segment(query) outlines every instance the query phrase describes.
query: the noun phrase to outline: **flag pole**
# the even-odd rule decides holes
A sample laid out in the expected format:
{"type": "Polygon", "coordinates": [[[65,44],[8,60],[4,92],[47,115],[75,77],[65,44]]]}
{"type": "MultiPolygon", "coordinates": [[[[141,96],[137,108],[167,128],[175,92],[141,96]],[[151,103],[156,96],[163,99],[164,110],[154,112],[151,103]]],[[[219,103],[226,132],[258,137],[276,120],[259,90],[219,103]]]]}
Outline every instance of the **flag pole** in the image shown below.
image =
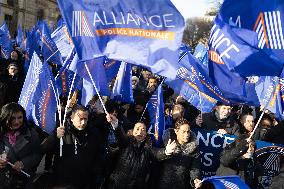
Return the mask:
{"type": "Polygon", "coordinates": [[[141,116],[139,121],[142,121],[142,119],[148,106],[149,101],[148,103],[147,101],[147,104],[146,104],[143,112],[141,116]]]}
{"type": "Polygon", "coordinates": [[[87,64],[86,63],[85,61],[84,65],[85,63],[85,67],[87,71],[93,85],[98,96],[103,108],[105,113],[108,114],[107,110],[106,109],[100,94],[99,93],[99,92],[94,81],[89,69],[87,64]]]}
{"type": "Polygon", "coordinates": [[[51,55],[49,55],[51,56],[47,58],[46,61],[46,62],[52,57],[60,50],[58,49],[51,55]]]}
{"type": "Polygon", "coordinates": [[[202,107],[202,103],[201,92],[199,90],[198,95],[199,93],[200,103],[200,116],[202,120],[202,112],[203,114],[202,107]]]}
{"type": "MultiPolygon", "coordinates": [[[[25,175],[25,176],[30,177],[30,175],[24,171],[22,170],[19,171],[25,175]]],[[[8,164],[12,167],[14,167],[14,164],[10,163],[12,162],[7,161],[7,165],[8,164]]],[[[4,161],[5,161],[5,160],[0,157],[1,160],[4,161]]]]}
{"type": "Polygon", "coordinates": [[[261,120],[262,120],[262,118],[265,112],[266,108],[265,107],[262,111],[262,113],[258,120],[257,124],[255,125],[254,129],[250,135],[248,139],[249,141],[251,139],[259,125],[261,120]]]}
{"type": "MultiPolygon", "coordinates": [[[[67,102],[65,108],[63,120],[62,125],[60,122],[60,126],[63,126],[64,127],[66,119],[67,111],[71,101],[70,100],[72,91],[74,84],[75,79],[77,74],[77,72],[75,72],[73,77],[69,93],[68,94],[67,102]]],[[[60,157],[62,157],[62,151],[63,143],[63,139],[61,136],[60,141],[60,157]]]]}

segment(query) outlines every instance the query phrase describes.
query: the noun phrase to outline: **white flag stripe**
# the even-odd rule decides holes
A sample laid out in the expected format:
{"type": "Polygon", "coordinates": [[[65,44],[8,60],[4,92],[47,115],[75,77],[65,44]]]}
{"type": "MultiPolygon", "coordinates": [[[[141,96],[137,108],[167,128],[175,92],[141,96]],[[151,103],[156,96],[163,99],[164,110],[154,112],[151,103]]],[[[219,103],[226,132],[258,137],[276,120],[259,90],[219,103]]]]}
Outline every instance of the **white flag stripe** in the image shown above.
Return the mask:
{"type": "Polygon", "coordinates": [[[279,31],[282,45],[282,49],[284,49],[284,40],[283,36],[282,27],[280,15],[280,11],[277,11],[277,17],[279,25],[279,31]]]}
{"type": "MultiPolygon", "coordinates": [[[[273,45],[271,37],[269,24],[266,25],[269,41],[269,44],[272,49],[273,49],[273,45]]],[[[268,19],[267,12],[264,12],[265,18],[265,23],[269,23],[268,19]]]]}
{"type": "Polygon", "coordinates": [[[272,17],[272,13],[270,12],[268,12],[269,18],[269,24],[267,25],[270,25],[271,29],[272,38],[272,42],[275,44],[273,44],[275,49],[277,49],[277,46],[275,38],[275,30],[272,17]]]}

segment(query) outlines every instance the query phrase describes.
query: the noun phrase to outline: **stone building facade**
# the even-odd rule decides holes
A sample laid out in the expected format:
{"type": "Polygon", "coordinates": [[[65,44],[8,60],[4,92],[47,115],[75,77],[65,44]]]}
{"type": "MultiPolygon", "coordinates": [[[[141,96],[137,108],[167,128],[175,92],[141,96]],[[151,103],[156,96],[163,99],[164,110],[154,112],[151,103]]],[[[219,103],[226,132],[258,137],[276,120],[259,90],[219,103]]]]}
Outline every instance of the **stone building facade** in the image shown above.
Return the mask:
{"type": "Polygon", "coordinates": [[[59,15],[59,11],[56,0],[0,0],[0,26],[5,21],[9,28],[11,35],[15,34],[18,26],[22,26],[24,31],[31,29],[35,25],[38,20],[46,20],[50,26],[53,26],[56,22],[59,15]]]}

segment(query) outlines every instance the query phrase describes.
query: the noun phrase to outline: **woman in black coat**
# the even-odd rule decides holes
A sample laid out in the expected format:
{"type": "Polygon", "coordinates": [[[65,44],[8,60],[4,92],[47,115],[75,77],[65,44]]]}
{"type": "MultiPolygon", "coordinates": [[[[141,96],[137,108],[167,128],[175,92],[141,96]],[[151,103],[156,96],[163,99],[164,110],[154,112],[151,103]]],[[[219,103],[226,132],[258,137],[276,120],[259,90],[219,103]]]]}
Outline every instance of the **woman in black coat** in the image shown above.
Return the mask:
{"type": "Polygon", "coordinates": [[[28,177],[20,171],[24,171],[31,175],[35,172],[38,165],[41,159],[40,148],[40,139],[38,134],[36,130],[31,126],[27,125],[26,114],[24,108],[18,104],[14,103],[9,103],[2,107],[0,118],[0,152],[1,156],[0,165],[0,188],[24,188],[28,181],[28,177]],[[7,161],[11,162],[15,166],[9,166],[7,161]]]}
{"type": "Polygon", "coordinates": [[[150,174],[152,162],[157,159],[161,160],[165,159],[172,153],[175,146],[175,142],[169,142],[165,149],[156,149],[152,148],[151,144],[148,139],[146,131],[146,125],[142,122],[137,122],[134,126],[132,134],[128,136],[125,134],[122,128],[117,126],[118,122],[116,118],[111,115],[107,115],[108,121],[115,127],[119,127],[115,129],[115,133],[119,143],[120,148],[120,152],[118,158],[115,168],[113,172],[110,176],[108,185],[107,189],[144,189],[149,188],[148,181],[150,174]]]}
{"type": "Polygon", "coordinates": [[[200,165],[201,161],[200,156],[200,152],[198,146],[196,137],[194,133],[190,131],[190,127],[189,123],[186,119],[180,118],[175,124],[175,129],[170,129],[165,133],[164,142],[167,142],[172,140],[176,142],[177,146],[174,151],[170,158],[162,162],[161,168],[160,179],[158,179],[158,188],[163,189],[179,189],[198,188],[201,186],[200,173],[200,165]]]}

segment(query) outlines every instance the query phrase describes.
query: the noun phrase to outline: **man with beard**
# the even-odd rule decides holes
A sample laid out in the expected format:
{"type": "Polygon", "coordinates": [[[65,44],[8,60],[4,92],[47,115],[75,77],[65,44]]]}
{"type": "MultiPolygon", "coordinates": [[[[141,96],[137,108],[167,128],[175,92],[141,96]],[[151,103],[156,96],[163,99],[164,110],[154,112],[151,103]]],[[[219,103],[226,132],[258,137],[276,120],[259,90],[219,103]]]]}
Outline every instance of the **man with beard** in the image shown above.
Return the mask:
{"type": "Polygon", "coordinates": [[[209,130],[217,131],[217,133],[221,134],[225,134],[238,135],[239,133],[239,127],[236,121],[231,114],[231,106],[218,102],[216,107],[215,108],[212,112],[203,114],[202,117],[200,114],[196,119],[196,125],[194,126],[198,126],[204,129],[209,130]]]}

